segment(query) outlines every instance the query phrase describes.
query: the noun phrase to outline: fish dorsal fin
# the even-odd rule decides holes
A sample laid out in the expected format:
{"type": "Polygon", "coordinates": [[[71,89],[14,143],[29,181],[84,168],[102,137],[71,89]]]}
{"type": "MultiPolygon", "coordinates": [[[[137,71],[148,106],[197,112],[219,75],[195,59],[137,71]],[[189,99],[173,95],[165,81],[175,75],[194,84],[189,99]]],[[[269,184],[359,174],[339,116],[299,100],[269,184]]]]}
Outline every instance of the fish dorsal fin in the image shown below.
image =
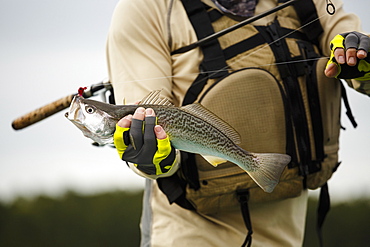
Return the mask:
{"type": "Polygon", "coordinates": [[[160,95],[162,90],[154,90],[156,91],[152,91],[145,97],[139,102],[139,105],[158,105],[173,106],[173,105],[170,101],[170,100],[160,95]]]}
{"type": "Polygon", "coordinates": [[[223,120],[221,119],[212,112],[200,104],[198,103],[193,103],[195,104],[191,104],[181,107],[182,110],[202,119],[202,120],[207,122],[207,123],[212,125],[221,131],[236,144],[240,144],[241,142],[241,138],[239,134],[236,130],[223,120]]]}

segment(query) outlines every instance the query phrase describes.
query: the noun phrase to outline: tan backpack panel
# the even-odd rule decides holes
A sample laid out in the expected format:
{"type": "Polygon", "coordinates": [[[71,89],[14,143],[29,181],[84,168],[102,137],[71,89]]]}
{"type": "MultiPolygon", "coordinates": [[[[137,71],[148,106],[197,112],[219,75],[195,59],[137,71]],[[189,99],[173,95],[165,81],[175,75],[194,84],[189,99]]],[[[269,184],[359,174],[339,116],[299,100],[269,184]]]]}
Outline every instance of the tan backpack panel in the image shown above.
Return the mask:
{"type": "MultiPolygon", "coordinates": [[[[258,68],[248,68],[235,72],[217,82],[208,89],[199,102],[237,130],[241,137],[242,142],[239,146],[248,151],[262,153],[286,153],[286,131],[285,112],[283,100],[283,92],[279,83],[273,75],[266,71],[258,68]]],[[[198,212],[209,214],[216,213],[221,210],[234,210],[240,207],[235,191],[242,189],[249,189],[250,201],[256,203],[299,196],[303,188],[303,177],[298,174],[298,168],[286,168],[283,173],[278,184],[272,193],[267,193],[257,186],[249,176],[235,164],[229,162],[219,165],[216,169],[200,156],[196,156],[200,183],[200,190],[187,189],[187,198],[195,207],[198,212]]],[[[331,176],[338,163],[338,143],[340,127],[340,108],[341,90],[339,80],[326,78],[323,73],[327,59],[320,59],[316,67],[318,78],[318,88],[321,106],[323,126],[325,159],[322,163],[322,168],[319,172],[309,175],[307,179],[307,188],[315,189],[323,185],[331,176]]]]}
{"type": "MultiPolygon", "coordinates": [[[[249,152],[276,153],[286,153],[286,146],[285,113],[281,90],[277,81],[270,73],[264,70],[255,68],[248,68],[233,73],[220,81],[211,88],[200,102],[206,107],[237,130],[241,136],[242,142],[240,146],[249,152]]],[[[297,168],[290,169],[286,168],[281,178],[280,182],[272,193],[267,193],[260,189],[246,173],[237,166],[229,162],[219,165],[216,169],[200,156],[196,156],[201,187],[198,191],[187,188],[187,199],[192,202],[198,212],[205,213],[215,213],[220,210],[232,210],[240,207],[236,194],[236,190],[250,188],[250,202],[261,202],[298,196],[302,190],[302,177],[298,176],[297,168]]]]}

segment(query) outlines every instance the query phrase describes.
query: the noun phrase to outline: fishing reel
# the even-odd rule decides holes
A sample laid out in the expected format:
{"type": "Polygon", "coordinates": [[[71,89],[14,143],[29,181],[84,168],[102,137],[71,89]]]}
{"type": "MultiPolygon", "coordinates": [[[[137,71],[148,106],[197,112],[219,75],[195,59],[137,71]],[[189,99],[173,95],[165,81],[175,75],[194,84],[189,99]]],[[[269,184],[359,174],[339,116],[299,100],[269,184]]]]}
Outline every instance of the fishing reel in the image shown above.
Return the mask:
{"type": "Polygon", "coordinates": [[[95,96],[99,96],[101,99],[101,101],[106,103],[113,104],[115,103],[113,88],[111,84],[108,79],[106,79],[101,82],[96,84],[94,84],[88,87],[80,87],[77,94],[85,98],[89,98],[95,96]]]}

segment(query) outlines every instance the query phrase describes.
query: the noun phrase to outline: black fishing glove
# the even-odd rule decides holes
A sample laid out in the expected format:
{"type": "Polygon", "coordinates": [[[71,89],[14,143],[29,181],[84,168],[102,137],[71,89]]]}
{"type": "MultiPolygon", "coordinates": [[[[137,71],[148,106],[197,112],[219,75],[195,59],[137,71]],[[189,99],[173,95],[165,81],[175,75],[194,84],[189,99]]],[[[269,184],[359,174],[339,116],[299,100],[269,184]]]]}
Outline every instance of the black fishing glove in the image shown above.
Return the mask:
{"type": "Polygon", "coordinates": [[[123,128],[117,125],[116,126],[116,130],[114,134],[114,143],[121,159],[128,162],[134,163],[137,168],[143,172],[150,175],[159,175],[164,174],[170,171],[175,161],[176,156],[175,151],[170,142],[168,136],[164,139],[157,139],[154,132],[154,128],[157,118],[153,116],[145,117],[144,121],[136,119],[132,119],[131,128],[123,128]]]}
{"type": "Polygon", "coordinates": [[[358,51],[359,50],[363,50],[368,52],[370,47],[370,38],[362,33],[356,32],[349,32],[347,33],[339,34],[334,37],[330,44],[331,50],[331,55],[330,59],[327,64],[327,67],[334,62],[338,68],[338,72],[335,78],[346,79],[354,79],[362,81],[365,80],[370,80],[370,55],[363,59],[357,59],[357,64],[354,66],[350,66],[347,64],[339,64],[336,60],[334,54],[335,49],[342,48],[346,50],[350,48],[354,48],[358,51]]]}

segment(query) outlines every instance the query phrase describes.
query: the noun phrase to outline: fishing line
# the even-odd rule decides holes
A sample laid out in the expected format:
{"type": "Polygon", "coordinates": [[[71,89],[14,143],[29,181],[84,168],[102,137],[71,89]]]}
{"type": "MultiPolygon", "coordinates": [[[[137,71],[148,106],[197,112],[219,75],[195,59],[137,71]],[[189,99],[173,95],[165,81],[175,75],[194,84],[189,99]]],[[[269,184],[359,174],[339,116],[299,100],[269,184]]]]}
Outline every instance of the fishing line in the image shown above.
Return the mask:
{"type": "MultiPolygon", "coordinates": [[[[302,29],[316,21],[317,21],[323,17],[325,15],[322,15],[304,25],[301,26],[286,34],[270,43],[269,43],[254,51],[249,54],[246,54],[223,68],[218,71],[214,72],[211,76],[221,71],[225,71],[229,67],[236,63],[241,61],[266,48],[276,43],[294,33],[297,32],[302,29]]],[[[256,67],[263,67],[271,65],[275,65],[286,64],[294,62],[298,62],[299,61],[290,61],[292,62],[287,61],[289,62],[285,62],[270,64],[260,65],[256,65],[256,67]]],[[[307,59],[303,60],[300,60],[299,62],[310,61],[307,59]]],[[[237,68],[239,69],[243,69],[243,67],[241,68],[237,68]]]]}
{"type": "MultiPolygon", "coordinates": [[[[196,73],[192,73],[177,75],[167,76],[159,77],[155,77],[137,80],[124,81],[125,83],[138,82],[154,80],[166,79],[171,78],[181,77],[186,76],[190,76],[194,75],[195,76],[200,74],[209,73],[215,74],[221,71],[235,71],[237,70],[247,68],[245,67],[240,67],[242,68],[231,69],[225,68],[227,69],[222,70],[202,72],[196,73]]],[[[290,64],[304,62],[311,61],[315,61],[319,60],[323,58],[330,58],[328,57],[320,57],[318,58],[306,59],[290,61],[287,62],[273,63],[261,65],[256,65],[259,67],[264,67],[277,65],[290,64]]]]}
{"type": "MultiPolygon", "coordinates": [[[[240,57],[223,68],[216,71],[205,71],[207,72],[200,71],[196,73],[183,74],[166,76],[161,77],[157,77],[142,79],[138,80],[124,81],[124,83],[136,82],[140,82],[152,80],[156,80],[172,78],[187,76],[196,76],[200,74],[209,74],[210,77],[222,71],[233,71],[243,69],[247,67],[243,67],[231,69],[230,67],[234,64],[248,58],[258,52],[274,44],[296,32],[313,23],[314,22],[319,20],[325,16],[324,14],[315,19],[297,28],[277,39],[272,42],[269,43],[248,54],[245,54],[240,57]]],[[[256,63],[255,67],[262,67],[278,65],[303,62],[318,60],[322,58],[330,58],[328,57],[318,57],[320,58],[306,59],[291,61],[283,62],[258,65],[256,63]]],[[[201,83],[206,80],[208,80],[208,77],[206,77],[196,82],[196,84],[201,83]]]]}
{"type": "MultiPolygon", "coordinates": [[[[208,80],[208,77],[211,77],[216,74],[222,71],[233,71],[242,69],[247,67],[234,68],[236,69],[231,70],[230,67],[237,62],[239,62],[245,59],[262,50],[283,39],[284,39],[293,33],[298,31],[302,29],[316,21],[317,21],[323,17],[324,15],[321,16],[297,28],[277,39],[248,54],[243,55],[233,62],[230,63],[226,66],[219,70],[215,71],[211,71],[203,72],[201,71],[197,74],[209,73],[209,76],[202,79],[192,84],[195,86],[202,83],[207,80],[208,80]]],[[[317,60],[321,59],[321,57],[319,58],[309,59],[305,59],[297,61],[290,61],[278,63],[259,65],[255,65],[255,67],[264,67],[269,66],[286,64],[302,62],[307,61],[317,60]]],[[[180,76],[185,76],[183,75],[177,75],[180,76]]],[[[172,78],[176,76],[171,76],[172,78]]],[[[169,78],[171,77],[166,77],[169,78]]]]}

